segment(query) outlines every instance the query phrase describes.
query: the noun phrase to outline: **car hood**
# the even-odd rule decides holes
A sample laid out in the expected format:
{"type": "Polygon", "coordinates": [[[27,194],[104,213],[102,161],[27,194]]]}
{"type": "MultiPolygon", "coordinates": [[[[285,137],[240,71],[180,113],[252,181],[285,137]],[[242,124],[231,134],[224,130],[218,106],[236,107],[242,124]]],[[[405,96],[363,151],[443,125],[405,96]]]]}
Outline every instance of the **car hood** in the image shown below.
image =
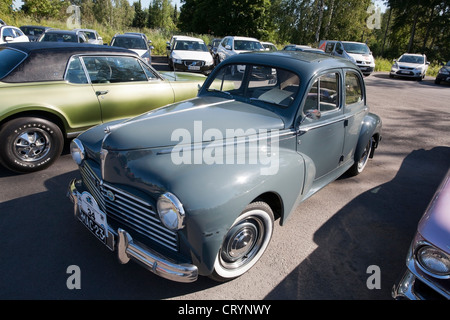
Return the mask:
{"type": "Polygon", "coordinates": [[[414,68],[418,68],[424,66],[423,64],[412,63],[400,62],[397,61],[397,65],[400,67],[414,68]]]}
{"type": "Polygon", "coordinates": [[[147,53],[147,50],[141,49],[129,49],[135,52],[136,53],[141,57],[146,53],[147,53]]]}
{"type": "Polygon", "coordinates": [[[208,52],[195,51],[183,50],[174,50],[172,53],[172,58],[174,59],[189,60],[212,60],[212,55],[208,52]]]}
{"type": "Polygon", "coordinates": [[[126,121],[108,128],[109,133],[103,141],[103,148],[109,150],[131,150],[151,148],[165,148],[179,145],[213,141],[217,142],[223,139],[249,135],[257,133],[264,129],[268,131],[273,130],[280,130],[284,128],[284,124],[280,117],[271,111],[249,104],[228,99],[213,97],[200,97],[163,107],[126,121]]]}
{"type": "Polygon", "coordinates": [[[348,55],[352,57],[357,61],[373,62],[372,61],[373,59],[371,55],[369,54],[362,54],[352,53],[348,53],[348,55]]]}
{"type": "Polygon", "coordinates": [[[450,254],[450,169],[440,186],[437,190],[424,215],[419,222],[418,231],[423,237],[437,247],[450,254]]]}

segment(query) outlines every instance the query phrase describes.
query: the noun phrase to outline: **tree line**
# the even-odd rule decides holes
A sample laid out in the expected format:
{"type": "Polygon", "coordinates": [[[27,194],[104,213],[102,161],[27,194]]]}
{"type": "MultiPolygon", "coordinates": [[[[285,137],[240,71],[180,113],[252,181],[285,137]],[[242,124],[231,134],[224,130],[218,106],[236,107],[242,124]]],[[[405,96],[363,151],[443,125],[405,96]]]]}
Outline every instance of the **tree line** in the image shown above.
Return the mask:
{"type": "Polygon", "coordinates": [[[261,40],[273,42],[280,45],[289,43],[317,45],[320,39],[333,39],[366,42],[376,56],[394,58],[405,52],[416,53],[425,53],[431,59],[442,61],[450,58],[450,2],[446,0],[389,0],[379,1],[376,7],[371,0],[189,0],[181,0],[181,8],[174,6],[170,0],[152,0],[147,8],[143,8],[140,0],[131,3],[127,0],[26,0],[17,13],[12,11],[12,0],[0,0],[0,19],[15,14],[22,14],[30,16],[38,22],[41,18],[67,20],[66,8],[72,4],[80,7],[83,24],[99,24],[122,30],[128,27],[157,29],[169,33],[192,33],[209,35],[211,37],[222,37],[228,35],[238,35],[255,37],[261,40]]]}

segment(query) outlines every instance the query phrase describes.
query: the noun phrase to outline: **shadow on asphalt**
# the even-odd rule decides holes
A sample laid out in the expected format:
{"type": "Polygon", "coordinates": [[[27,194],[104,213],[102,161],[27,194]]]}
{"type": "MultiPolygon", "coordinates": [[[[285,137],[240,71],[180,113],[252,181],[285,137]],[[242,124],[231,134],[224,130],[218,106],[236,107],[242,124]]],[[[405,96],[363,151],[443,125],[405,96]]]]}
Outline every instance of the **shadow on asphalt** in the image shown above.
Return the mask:
{"type": "Polygon", "coordinates": [[[264,299],[296,300],[307,299],[353,299],[390,299],[392,286],[404,270],[407,250],[415,233],[417,224],[436,190],[450,166],[450,147],[436,147],[430,150],[415,150],[406,157],[394,179],[362,194],[346,205],[321,227],[314,235],[314,241],[319,247],[299,265],[276,287],[264,299]],[[367,274],[368,262],[381,268],[381,289],[368,290],[366,282],[371,273],[367,274]],[[402,256],[393,256],[390,252],[404,252],[402,256]],[[383,273],[383,270],[396,270],[395,274],[383,273]],[[349,279],[344,283],[334,279],[349,279]],[[406,199],[414,199],[412,202],[406,199]]]}

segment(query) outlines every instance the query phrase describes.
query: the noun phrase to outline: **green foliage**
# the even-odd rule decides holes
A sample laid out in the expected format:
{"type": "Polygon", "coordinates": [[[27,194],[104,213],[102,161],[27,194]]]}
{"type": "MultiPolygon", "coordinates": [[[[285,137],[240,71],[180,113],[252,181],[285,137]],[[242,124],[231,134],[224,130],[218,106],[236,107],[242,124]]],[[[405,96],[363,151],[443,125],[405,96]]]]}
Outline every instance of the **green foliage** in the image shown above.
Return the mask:
{"type": "Polygon", "coordinates": [[[388,9],[382,14],[376,12],[371,0],[182,0],[180,11],[172,5],[172,0],[151,0],[148,8],[142,8],[140,0],[130,4],[129,0],[25,0],[22,9],[17,12],[11,11],[12,0],[0,0],[0,17],[8,23],[19,26],[25,24],[40,24],[66,29],[66,22],[69,16],[66,10],[69,5],[74,4],[81,8],[81,27],[96,29],[103,36],[105,42],[109,42],[114,34],[129,31],[144,32],[153,42],[155,54],[165,54],[166,41],[174,34],[188,34],[203,38],[207,43],[214,37],[230,35],[252,36],[264,41],[271,41],[280,48],[289,43],[317,45],[317,40],[328,39],[350,40],[366,42],[377,57],[383,57],[390,61],[405,52],[418,53],[425,53],[432,62],[429,72],[434,72],[434,64],[450,59],[450,4],[448,0],[385,0],[388,9]],[[376,27],[370,27],[368,22],[376,16],[376,27]]]}

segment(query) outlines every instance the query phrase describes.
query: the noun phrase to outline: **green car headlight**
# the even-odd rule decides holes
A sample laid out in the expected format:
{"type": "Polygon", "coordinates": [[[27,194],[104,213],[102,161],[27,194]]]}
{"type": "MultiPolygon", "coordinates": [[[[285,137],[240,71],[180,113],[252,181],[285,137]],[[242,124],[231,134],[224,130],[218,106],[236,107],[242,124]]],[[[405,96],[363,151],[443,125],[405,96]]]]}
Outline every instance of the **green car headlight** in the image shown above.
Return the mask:
{"type": "Polygon", "coordinates": [[[70,152],[72,156],[73,159],[77,165],[80,165],[83,161],[85,158],[85,150],[83,146],[83,145],[79,139],[75,138],[75,139],[71,141],[70,146],[70,152]]]}
{"type": "Polygon", "coordinates": [[[184,220],[185,214],[183,206],[176,196],[169,192],[167,192],[159,197],[157,204],[157,210],[162,223],[170,230],[178,230],[184,227],[184,220]]]}
{"type": "Polygon", "coordinates": [[[440,278],[448,278],[450,275],[450,256],[441,250],[437,248],[427,245],[425,245],[418,249],[416,256],[419,263],[422,268],[431,275],[440,278]]]}

